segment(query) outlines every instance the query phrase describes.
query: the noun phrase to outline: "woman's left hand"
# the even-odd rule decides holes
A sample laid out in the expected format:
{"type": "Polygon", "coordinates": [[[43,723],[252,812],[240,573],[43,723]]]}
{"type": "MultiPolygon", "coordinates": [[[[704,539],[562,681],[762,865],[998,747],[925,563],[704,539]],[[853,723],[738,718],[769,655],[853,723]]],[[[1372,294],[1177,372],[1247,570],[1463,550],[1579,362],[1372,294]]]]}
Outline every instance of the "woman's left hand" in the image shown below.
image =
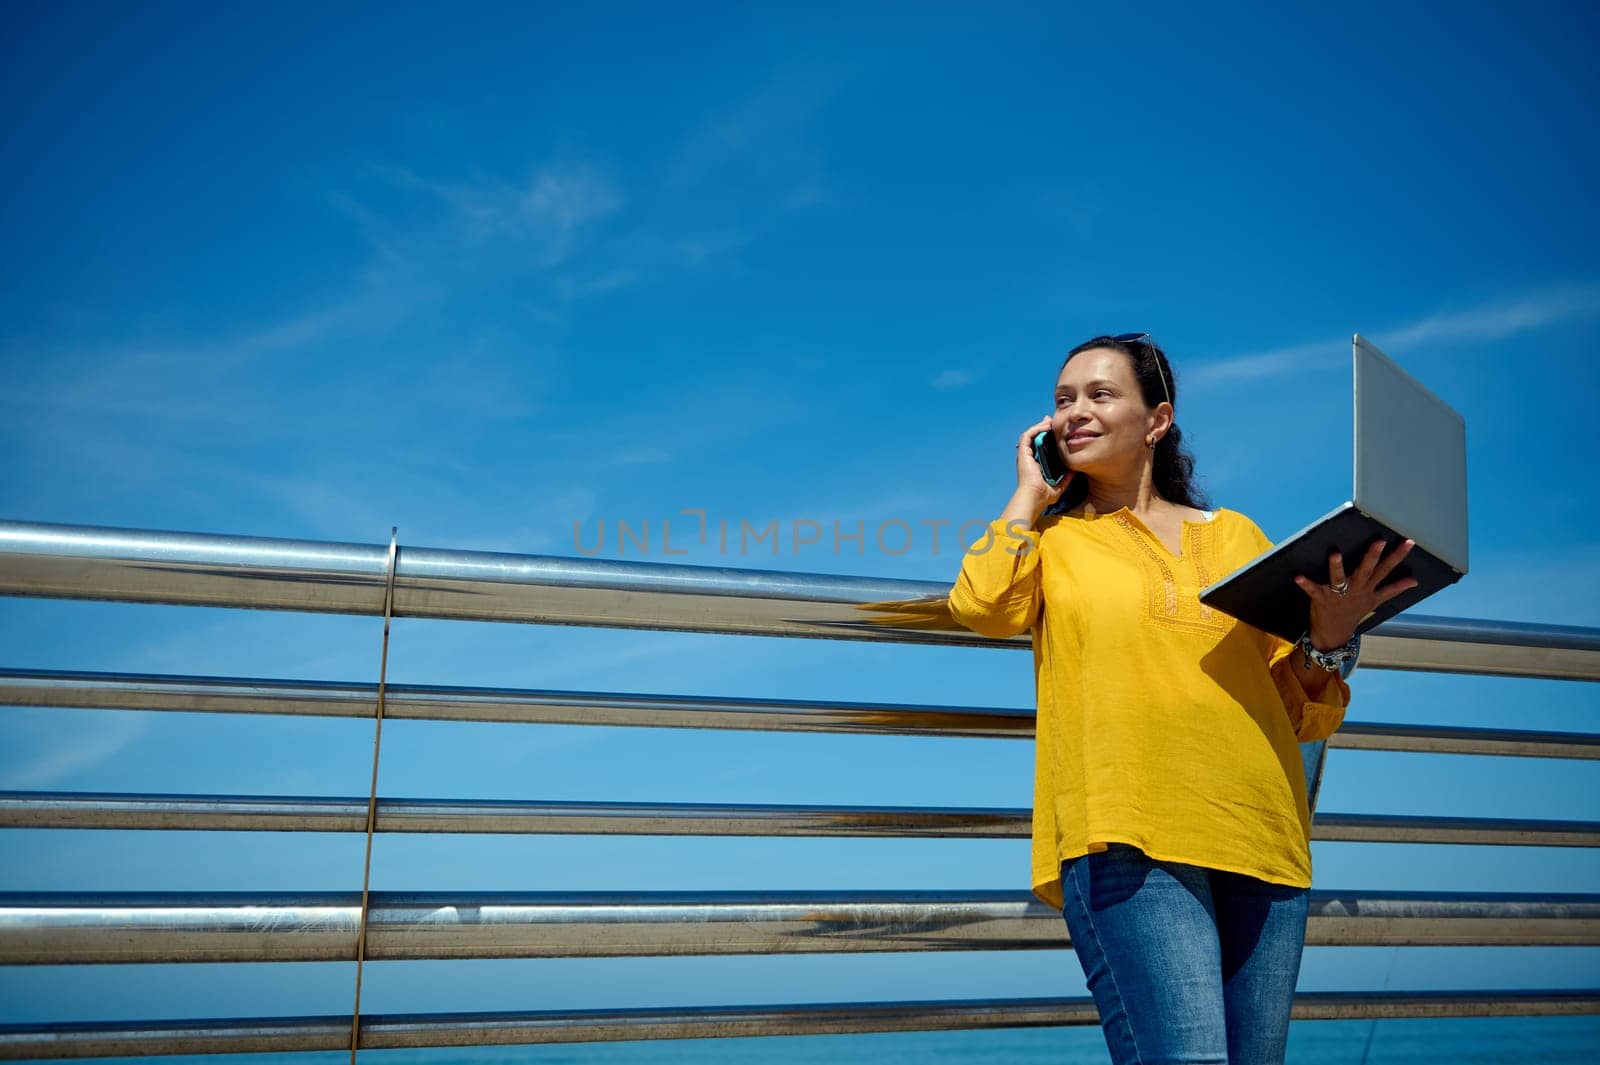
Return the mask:
{"type": "Polygon", "coordinates": [[[1311,600],[1310,640],[1318,650],[1328,651],[1343,645],[1351,639],[1359,622],[1383,603],[1417,586],[1418,580],[1407,577],[1383,587],[1377,586],[1405,557],[1414,545],[1414,540],[1407,539],[1394,551],[1384,558],[1385,540],[1374,540],[1359,567],[1347,580],[1341,554],[1336,551],[1329,555],[1329,584],[1321,584],[1299,574],[1294,579],[1311,600]]]}

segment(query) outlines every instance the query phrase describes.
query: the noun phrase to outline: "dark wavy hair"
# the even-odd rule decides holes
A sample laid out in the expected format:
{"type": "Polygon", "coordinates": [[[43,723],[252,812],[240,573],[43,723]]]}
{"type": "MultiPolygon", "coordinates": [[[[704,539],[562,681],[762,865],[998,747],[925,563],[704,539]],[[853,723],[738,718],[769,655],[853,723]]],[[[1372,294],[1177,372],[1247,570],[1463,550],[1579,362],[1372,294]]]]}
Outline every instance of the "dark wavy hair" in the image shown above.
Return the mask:
{"type": "MultiPolygon", "coordinates": [[[[1167,501],[1204,510],[1211,508],[1210,500],[1195,482],[1195,459],[1182,447],[1182,434],[1177,424],[1175,411],[1178,387],[1165,353],[1150,339],[1129,342],[1119,341],[1108,335],[1093,338],[1074,347],[1063,361],[1062,368],[1076,355],[1086,350],[1103,348],[1122,352],[1130,360],[1145,405],[1152,409],[1168,399],[1168,388],[1174,408],[1174,421],[1156,445],[1152,475],[1154,491],[1167,501]]],[[[1087,496],[1088,485],[1085,477],[1075,475],[1066,492],[1050,510],[1056,514],[1082,505],[1087,496]]]]}

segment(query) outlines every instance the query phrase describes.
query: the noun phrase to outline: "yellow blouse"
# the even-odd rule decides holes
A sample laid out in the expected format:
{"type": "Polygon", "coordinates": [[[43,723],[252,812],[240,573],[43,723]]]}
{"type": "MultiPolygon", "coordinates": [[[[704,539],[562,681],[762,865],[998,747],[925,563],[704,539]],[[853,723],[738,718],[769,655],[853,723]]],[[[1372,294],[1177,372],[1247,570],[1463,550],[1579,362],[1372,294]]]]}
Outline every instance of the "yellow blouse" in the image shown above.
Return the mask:
{"type": "Polygon", "coordinates": [[[1297,887],[1311,886],[1310,818],[1299,742],[1326,738],[1341,725],[1350,694],[1343,677],[1333,673],[1321,701],[1310,700],[1287,659],[1296,646],[1198,602],[1198,591],[1265,551],[1272,543],[1246,515],[1220,508],[1208,520],[1183,523],[1181,556],[1176,557],[1136,516],[1125,508],[1102,516],[1073,511],[1041,517],[1032,529],[1011,531],[998,519],[969,547],[948,603],[955,620],[981,634],[1005,638],[1032,629],[1037,711],[1031,882],[1034,895],[1061,910],[1060,862],[1118,842],[1136,846],[1153,858],[1227,870],[1297,887]]]}

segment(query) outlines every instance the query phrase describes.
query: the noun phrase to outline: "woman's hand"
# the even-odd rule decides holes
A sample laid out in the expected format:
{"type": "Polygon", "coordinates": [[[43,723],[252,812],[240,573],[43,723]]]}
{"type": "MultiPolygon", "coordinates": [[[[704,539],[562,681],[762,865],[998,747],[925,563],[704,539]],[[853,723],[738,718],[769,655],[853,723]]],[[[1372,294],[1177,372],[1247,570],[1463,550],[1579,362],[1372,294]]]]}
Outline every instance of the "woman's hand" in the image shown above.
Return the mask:
{"type": "MultiPolygon", "coordinates": [[[[1052,418],[1046,417],[1028,428],[1019,437],[1016,460],[1018,481],[1016,491],[1034,496],[1040,503],[1041,510],[1057,502],[1070,484],[1076,471],[1069,471],[1059,484],[1052,488],[1045,480],[1040,466],[1033,453],[1032,438],[1040,432],[1052,429],[1052,418]]],[[[1048,446],[1059,448],[1059,444],[1053,434],[1048,446]]]]}
{"type": "Polygon", "coordinates": [[[1329,584],[1320,584],[1297,574],[1295,581],[1311,600],[1310,641],[1319,651],[1330,651],[1346,643],[1353,637],[1357,625],[1379,605],[1417,586],[1419,582],[1413,578],[1404,578],[1379,588],[1380,583],[1404,558],[1415,544],[1408,538],[1393,552],[1384,558],[1385,540],[1374,540],[1355,574],[1346,579],[1341,553],[1334,551],[1329,555],[1329,584]]]}

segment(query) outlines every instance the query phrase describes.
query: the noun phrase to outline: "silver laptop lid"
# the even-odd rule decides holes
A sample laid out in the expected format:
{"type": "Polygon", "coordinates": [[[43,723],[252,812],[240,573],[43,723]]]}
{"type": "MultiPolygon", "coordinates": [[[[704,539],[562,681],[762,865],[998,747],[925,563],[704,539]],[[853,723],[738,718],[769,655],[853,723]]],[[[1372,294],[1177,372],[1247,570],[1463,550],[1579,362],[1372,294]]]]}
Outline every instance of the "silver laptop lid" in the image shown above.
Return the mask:
{"type": "Polygon", "coordinates": [[[1364,511],[1406,535],[1460,573],[1468,572],[1468,525],[1464,419],[1358,333],[1353,338],[1354,386],[1354,502],[1364,511]]]}

